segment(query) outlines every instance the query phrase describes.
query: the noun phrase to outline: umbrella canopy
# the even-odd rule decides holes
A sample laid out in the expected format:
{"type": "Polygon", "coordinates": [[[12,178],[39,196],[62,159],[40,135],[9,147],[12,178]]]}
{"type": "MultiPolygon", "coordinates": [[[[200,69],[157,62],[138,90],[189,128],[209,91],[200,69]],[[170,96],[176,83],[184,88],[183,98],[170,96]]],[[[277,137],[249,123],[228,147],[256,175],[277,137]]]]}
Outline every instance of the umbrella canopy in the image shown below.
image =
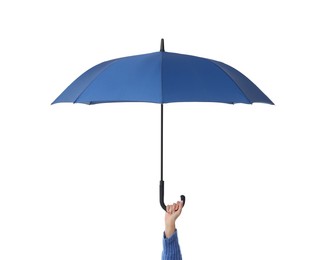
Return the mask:
{"type": "MultiPolygon", "coordinates": [[[[174,102],[217,102],[233,104],[238,103],[242,103],[251,104],[255,102],[274,104],[253,82],[237,70],[230,66],[221,62],[205,58],[175,53],[165,52],[163,39],[162,38],[160,51],[152,53],[120,58],[104,62],[97,65],[85,72],[73,82],[58,97],[52,104],[64,102],[91,104],[105,103],[110,102],[149,102],[161,104],[161,169],[160,192],[160,203],[163,209],[166,210],[164,199],[163,162],[163,104],[174,102]]],[[[185,195],[180,198],[185,202],[185,195]]]]}
{"type": "Polygon", "coordinates": [[[187,55],[165,52],[162,40],[161,51],[153,53],[120,58],[104,62],[97,65],[85,72],[70,85],[53,103],[66,102],[93,104],[109,102],[151,102],[156,103],[185,102],[202,102],[245,103],[250,104],[257,102],[273,104],[271,100],[255,85],[244,75],[230,66],[219,61],[187,55]]]}

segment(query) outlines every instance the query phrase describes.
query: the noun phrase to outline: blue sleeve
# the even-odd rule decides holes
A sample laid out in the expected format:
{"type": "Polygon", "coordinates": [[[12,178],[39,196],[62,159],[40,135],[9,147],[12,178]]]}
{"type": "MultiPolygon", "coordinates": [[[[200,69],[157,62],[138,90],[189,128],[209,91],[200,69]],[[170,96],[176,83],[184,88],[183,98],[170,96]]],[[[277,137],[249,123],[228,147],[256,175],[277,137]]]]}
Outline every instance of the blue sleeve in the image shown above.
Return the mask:
{"type": "Polygon", "coordinates": [[[165,234],[164,232],[163,245],[162,260],[182,260],[182,257],[177,235],[177,229],[172,236],[167,239],[165,236],[165,234]]]}

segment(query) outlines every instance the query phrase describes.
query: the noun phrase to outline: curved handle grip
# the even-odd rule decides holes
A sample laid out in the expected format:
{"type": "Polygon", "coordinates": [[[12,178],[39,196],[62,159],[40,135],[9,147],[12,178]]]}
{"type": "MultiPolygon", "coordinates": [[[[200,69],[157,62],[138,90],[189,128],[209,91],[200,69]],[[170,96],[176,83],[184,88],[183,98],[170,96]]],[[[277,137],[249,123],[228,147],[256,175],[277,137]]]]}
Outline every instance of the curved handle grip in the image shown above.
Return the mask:
{"type": "MultiPolygon", "coordinates": [[[[161,180],[160,183],[160,204],[164,211],[166,211],[166,206],[164,202],[164,181],[161,180]]],[[[179,196],[181,197],[181,201],[183,201],[183,207],[184,207],[186,199],[184,195],[179,196]]]]}

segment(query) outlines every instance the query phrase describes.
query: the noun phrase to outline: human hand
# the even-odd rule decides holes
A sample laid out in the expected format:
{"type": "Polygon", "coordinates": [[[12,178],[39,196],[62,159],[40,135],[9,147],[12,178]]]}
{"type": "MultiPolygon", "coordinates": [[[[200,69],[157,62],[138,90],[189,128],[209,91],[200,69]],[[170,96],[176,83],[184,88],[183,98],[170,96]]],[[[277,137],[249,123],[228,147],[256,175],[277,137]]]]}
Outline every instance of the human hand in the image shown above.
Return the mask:
{"type": "Polygon", "coordinates": [[[171,205],[167,205],[166,207],[165,220],[165,233],[167,238],[169,238],[175,231],[175,223],[177,219],[180,215],[182,211],[183,206],[183,202],[182,201],[178,201],[178,202],[171,205]]]}

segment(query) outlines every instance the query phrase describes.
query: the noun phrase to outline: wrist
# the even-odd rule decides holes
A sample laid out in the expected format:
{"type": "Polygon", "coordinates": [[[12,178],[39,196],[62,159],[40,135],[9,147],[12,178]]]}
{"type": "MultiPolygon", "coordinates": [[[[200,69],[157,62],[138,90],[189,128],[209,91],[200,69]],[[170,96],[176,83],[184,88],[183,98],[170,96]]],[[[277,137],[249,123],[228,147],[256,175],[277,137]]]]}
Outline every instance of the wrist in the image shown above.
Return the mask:
{"type": "Polygon", "coordinates": [[[175,228],[175,220],[166,220],[165,223],[165,227],[168,228],[175,228]]]}
{"type": "Polygon", "coordinates": [[[175,229],[175,223],[174,222],[168,223],[170,222],[166,222],[165,225],[166,229],[167,228],[175,229]]]}
{"type": "Polygon", "coordinates": [[[166,223],[165,228],[165,232],[166,238],[168,238],[172,236],[175,231],[176,230],[175,225],[174,223],[166,223]]]}

